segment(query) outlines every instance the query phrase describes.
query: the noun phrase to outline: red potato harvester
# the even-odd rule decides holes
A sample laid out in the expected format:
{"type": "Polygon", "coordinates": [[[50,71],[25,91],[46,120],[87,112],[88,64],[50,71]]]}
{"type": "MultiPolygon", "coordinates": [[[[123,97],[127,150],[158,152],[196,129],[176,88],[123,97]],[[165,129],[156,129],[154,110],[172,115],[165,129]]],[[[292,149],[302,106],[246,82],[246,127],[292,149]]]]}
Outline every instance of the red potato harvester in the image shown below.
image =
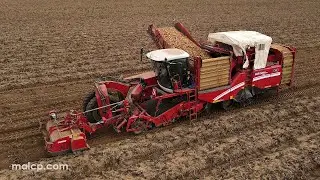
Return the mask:
{"type": "MultiPolygon", "coordinates": [[[[111,126],[118,132],[126,131],[138,134],[156,127],[168,125],[181,118],[186,117],[192,120],[197,118],[198,113],[208,108],[214,103],[219,103],[224,109],[228,109],[235,103],[246,105],[250,103],[254,97],[269,90],[279,90],[281,86],[292,86],[296,48],[277,44],[273,44],[270,37],[254,31],[237,31],[210,33],[206,42],[197,42],[190,33],[181,23],[177,23],[174,28],[157,28],[150,24],[148,31],[158,45],[159,49],[147,53],[146,57],[152,62],[153,71],[117,80],[106,79],[95,82],[95,91],[88,94],[84,99],[83,112],[71,110],[64,118],[58,118],[55,110],[49,113],[50,118],[40,123],[45,136],[45,149],[52,154],[58,154],[68,152],[76,152],[89,148],[86,139],[86,134],[93,134],[97,129],[107,126],[111,126]]],[[[142,49],[141,58],[143,53],[142,49]]]]}

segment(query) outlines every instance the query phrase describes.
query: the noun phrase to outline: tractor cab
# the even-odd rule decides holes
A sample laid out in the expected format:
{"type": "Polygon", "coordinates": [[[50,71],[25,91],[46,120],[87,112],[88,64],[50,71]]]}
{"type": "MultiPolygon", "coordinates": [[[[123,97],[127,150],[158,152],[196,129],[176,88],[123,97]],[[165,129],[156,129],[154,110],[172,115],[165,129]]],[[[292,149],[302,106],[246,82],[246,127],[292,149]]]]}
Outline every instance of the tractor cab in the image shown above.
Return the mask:
{"type": "Polygon", "coordinates": [[[190,74],[189,70],[188,65],[189,54],[181,49],[170,48],[172,49],[163,49],[152,51],[145,55],[151,60],[154,71],[157,77],[157,81],[160,88],[168,93],[172,93],[176,89],[187,88],[190,84],[190,74]]]}

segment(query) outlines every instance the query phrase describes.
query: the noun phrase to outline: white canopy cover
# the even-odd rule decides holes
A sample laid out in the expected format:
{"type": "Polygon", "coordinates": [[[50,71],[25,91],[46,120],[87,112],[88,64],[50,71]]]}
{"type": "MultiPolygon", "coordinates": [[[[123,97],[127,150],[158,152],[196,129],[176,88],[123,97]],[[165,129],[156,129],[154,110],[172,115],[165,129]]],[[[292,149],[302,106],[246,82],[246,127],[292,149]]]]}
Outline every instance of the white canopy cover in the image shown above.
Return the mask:
{"type": "MultiPolygon", "coordinates": [[[[220,42],[233,46],[233,50],[236,56],[243,56],[243,54],[245,54],[247,48],[251,47],[255,47],[255,52],[254,69],[258,69],[265,68],[266,66],[269,50],[272,42],[272,38],[266,35],[253,31],[231,31],[227,32],[209,33],[208,37],[208,41],[213,43],[220,42]]],[[[246,60],[243,66],[243,68],[247,68],[249,64],[248,59],[246,56],[246,60]]]]}

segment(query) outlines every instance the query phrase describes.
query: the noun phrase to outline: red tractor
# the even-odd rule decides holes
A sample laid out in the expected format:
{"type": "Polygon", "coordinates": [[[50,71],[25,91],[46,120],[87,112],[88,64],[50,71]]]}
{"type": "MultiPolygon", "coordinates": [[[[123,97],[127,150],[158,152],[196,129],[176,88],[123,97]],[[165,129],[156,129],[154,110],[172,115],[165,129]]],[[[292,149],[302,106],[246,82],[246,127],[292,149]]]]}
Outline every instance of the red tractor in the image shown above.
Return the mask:
{"type": "Polygon", "coordinates": [[[52,154],[67,152],[75,152],[89,148],[86,141],[86,135],[94,133],[97,129],[107,126],[111,126],[118,132],[126,131],[138,134],[153,128],[170,124],[181,118],[196,119],[199,112],[204,110],[214,103],[219,103],[227,110],[233,103],[248,104],[256,95],[272,89],[278,90],[281,85],[292,85],[295,53],[295,48],[271,44],[272,39],[265,35],[251,31],[238,31],[215,33],[210,33],[206,42],[199,43],[193,39],[188,31],[181,23],[177,23],[175,27],[167,29],[163,28],[158,29],[151,25],[148,31],[161,49],[149,52],[145,55],[152,63],[153,71],[148,72],[118,80],[101,80],[95,83],[95,91],[90,93],[85,97],[83,105],[83,113],[72,110],[63,118],[58,118],[55,110],[49,113],[50,119],[41,123],[45,136],[46,150],[52,154]]]}

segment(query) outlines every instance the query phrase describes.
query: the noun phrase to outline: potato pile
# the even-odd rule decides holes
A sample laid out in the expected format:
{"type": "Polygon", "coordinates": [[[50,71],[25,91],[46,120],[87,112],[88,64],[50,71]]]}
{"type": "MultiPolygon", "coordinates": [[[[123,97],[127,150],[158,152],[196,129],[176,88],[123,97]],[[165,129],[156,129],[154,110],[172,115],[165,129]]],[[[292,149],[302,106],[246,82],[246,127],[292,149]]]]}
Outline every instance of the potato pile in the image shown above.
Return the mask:
{"type": "Polygon", "coordinates": [[[209,54],[199,47],[189,39],[176,29],[173,27],[165,27],[163,28],[158,28],[159,31],[164,39],[168,44],[170,47],[174,48],[178,48],[188,52],[191,57],[199,56],[203,59],[211,58],[211,56],[209,54]]]}

